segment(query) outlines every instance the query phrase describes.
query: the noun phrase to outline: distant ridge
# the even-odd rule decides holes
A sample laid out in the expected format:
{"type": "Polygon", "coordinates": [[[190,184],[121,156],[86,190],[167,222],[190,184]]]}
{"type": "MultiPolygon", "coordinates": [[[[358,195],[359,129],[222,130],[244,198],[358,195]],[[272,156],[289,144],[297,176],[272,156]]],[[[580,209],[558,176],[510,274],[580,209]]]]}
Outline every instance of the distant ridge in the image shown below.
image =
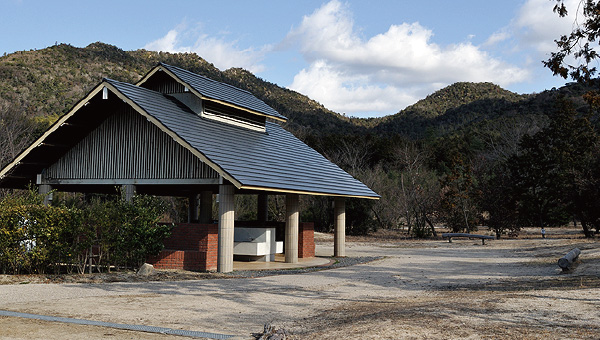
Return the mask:
{"type": "Polygon", "coordinates": [[[455,132],[486,120],[493,120],[501,117],[515,115],[523,116],[544,114],[549,109],[552,98],[560,94],[578,99],[586,91],[580,84],[572,84],[556,91],[546,91],[539,94],[521,95],[511,92],[491,83],[472,83],[460,82],[441,89],[396,114],[380,118],[349,118],[334,112],[306,96],[259,78],[246,70],[235,68],[221,71],[194,53],[168,53],[143,50],[125,51],[115,46],[97,42],[82,48],[61,44],[39,50],[21,51],[0,57],[0,109],[10,106],[15,107],[29,116],[49,123],[68,110],[88,91],[104,77],[127,82],[135,82],[159,62],[164,62],[249,91],[289,119],[285,127],[300,136],[339,135],[399,135],[409,138],[422,138],[427,135],[436,135],[455,132]]]}

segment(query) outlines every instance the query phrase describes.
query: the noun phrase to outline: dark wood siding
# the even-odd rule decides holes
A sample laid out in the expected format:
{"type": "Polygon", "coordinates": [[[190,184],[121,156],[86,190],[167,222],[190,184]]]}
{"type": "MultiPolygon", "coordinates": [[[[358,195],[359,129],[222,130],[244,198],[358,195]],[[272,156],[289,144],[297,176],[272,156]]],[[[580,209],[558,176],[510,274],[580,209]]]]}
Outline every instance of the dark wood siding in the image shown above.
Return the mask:
{"type": "Polygon", "coordinates": [[[54,164],[47,169],[45,177],[49,179],[215,179],[219,177],[218,173],[212,169],[158,128],[130,108],[125,108],[110,117],[91,133],[69,151],[54,164]]]}

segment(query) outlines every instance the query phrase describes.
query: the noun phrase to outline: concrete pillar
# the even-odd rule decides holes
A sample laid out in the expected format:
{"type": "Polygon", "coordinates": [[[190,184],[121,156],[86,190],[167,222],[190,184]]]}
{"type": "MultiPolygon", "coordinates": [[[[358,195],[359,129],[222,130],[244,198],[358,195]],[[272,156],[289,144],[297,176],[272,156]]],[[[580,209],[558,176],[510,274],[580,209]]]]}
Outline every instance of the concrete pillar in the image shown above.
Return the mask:
{"type": "Polygon", "coordinates": [[[125,194],[125,201],[127,202],[131,202],[132,199],[135,194],[136,189],[135,185],[129,184],[127,184],[122,186],[122,189],[125,194]]]}
{"type": "Polygon", "coordinates": [[[234,219],[235,215],[234,206],[234,191],[235,187],[232,185],[219,185],[219,213],[218,236],[218,256],[217,271],[224,273],[233,271],[233,258],[234,236],[234,219]]]}
{"type": "Polygon", "coordinates": [[[334,257],[345,257],[345,199],[342,197],[336,197],[334,203],[334,257]]]}
{"type": "Polygon", "coordinates": [[[286,194],[286,218],[285,241],[285,263],[298,263],[298,246],[299,224],[299,196],[296,194],[286,194]]]}
{"type": "Polygon", "coordinates": [[[189,196],[188,201],[188,223],[197,223],[198,221],[198,194],[194,194],[189,196]]]}
{"type": "Polygon", "coordinates": [[[39,194],[44,195],[43,200],[43,204],[47,206],[51,203],[53,197],[52,196],[52,189],[51,185],[45,184],[40,184],[38,188],[38,190],[39,194]]]}
{"type": "Polygon", "coordinates": [[[263,193],[259,194],[258,193],[257,212],[257,220],[261,223],[265,223],[268,219],[268,195],[263,193]]]}
{"type": "Polygon", "coordinates": [[[213,220],[212,215],[213,195],[212,191],[202,191],[200,196],[200,206],[199,223],[206,224],[212,223],[213,220]]]}

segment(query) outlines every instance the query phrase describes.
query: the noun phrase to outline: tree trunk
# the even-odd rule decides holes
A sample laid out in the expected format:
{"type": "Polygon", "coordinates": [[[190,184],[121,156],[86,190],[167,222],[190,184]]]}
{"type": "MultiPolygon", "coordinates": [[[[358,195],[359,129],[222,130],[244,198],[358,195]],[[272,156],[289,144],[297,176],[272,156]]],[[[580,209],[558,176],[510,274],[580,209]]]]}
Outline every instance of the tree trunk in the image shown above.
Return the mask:
{"type": "Polygon", "coordinates": [[[593,234],[590,229],[589,225],[587,221],[581,220],[580,222],[582,226],[583,231],[586,238],[592,238],[593,236],[593,234]]]}
{"type": "Polygon", "coordinates": [[[433,237],[437,237],[437,234],[435,230],[434,226],[428,217],[424,214],[424,217],[426,221],[429,225],[431,229],[433,237]]]}

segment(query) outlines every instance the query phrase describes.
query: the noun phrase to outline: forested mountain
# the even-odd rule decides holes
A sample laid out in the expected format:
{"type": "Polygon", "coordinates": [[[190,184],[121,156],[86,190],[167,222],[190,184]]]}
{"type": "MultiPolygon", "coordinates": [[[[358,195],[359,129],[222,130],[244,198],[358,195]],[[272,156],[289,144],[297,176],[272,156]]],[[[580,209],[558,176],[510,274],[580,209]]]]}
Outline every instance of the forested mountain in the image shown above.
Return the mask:
{"type": "Polygon", "coordinates": [[[124,51],[114,46],[101,43],[94,43],[84,48],[78,48],[68,45],[62,44],[38,50],[16,52],[0,58],[0,105],[15,105],[31,116],[44,116],[53,119],[69,110],[88,91],[105,77],[120,81],[135,82],[159,62],[164,62],[250,91],[290,119],[289,125],[295,129],[311,129],[316,128],[320,131],[335,131],[341,128],[350,132],[355,125],[342,116],[328,110],[316,102],[298,93],[285,89],[256,77],[247,71],[239,69],[232,69],[222,72],[212,65],[195,54],[154,52],[144,50],[124,51]]]}
{"type": "MultiPolygon", "coordinates": [[[[145,50],[127,51],[99,42],[83,48],[62,44],[40,50],[22,51],[0,57],[0,166],[4,165],[61,115],[66,112],[104,77],[134,83],[159,62],[164,62],[249,91],[289,119],[284,127],[366,184],[383,197],[377,202],[366,200],[348,200],[346,225],[349,233],[363,233],[378,227],[393,228],[404,225],[418,238],[435,232],[433,223],[444,223],[454,230],[470,231],[482,224],[494,229],[499,236],[509,230],[516,231],[521,225],[555,226],[574,216],[584,225],[587,236],[592,225],[600,232],[600,136],[598,132],[597,110],[592,110],[583,98],[590,89],[578,82],[537,94],[518,95],[490,83],[456,83],[438,91],[393,115],[381,118],[350,118],[331,111],[310,98],[259,78],[241,68],[221,71],[195,54],[154,52],[145,50]],[[539,191],[545,184],[547,191],[539,191]]],[[[319,231],[331,228],[331,205],[323,197],[309,197],[303,218],[314,221],[319,231]]]]}
{"type": "Polygon", "coordinates": [[[250,91],[289,119],[288,128],[302,135],[355,134],[398,134],[417,139],[433,134],[444,134],[485,120],[514,115],[538,115],[543,113],[549,105],[548,97],[553,97],[560,92],[576,96],[583,94],[584,90],[568,88],[535,95],[518,95],[490,83],[456,83],[438,91],[397,113],[388,117],[367,119],[349,118],[328,110],[322,105],[301,94],[281,87],[257,77],[245,70],[235,68],[221,71],[194,53],[167,53],[142,50],[124,51],[114,46],[98,42],[83,48],[62,44],[40,50],[22,51],[0,57],[0,108],[12,106],[41,122],[50,122],[67,111],[88,91],[105,77],[121,81],[134,82],[159,62],[165,62],[250,91]]]}

